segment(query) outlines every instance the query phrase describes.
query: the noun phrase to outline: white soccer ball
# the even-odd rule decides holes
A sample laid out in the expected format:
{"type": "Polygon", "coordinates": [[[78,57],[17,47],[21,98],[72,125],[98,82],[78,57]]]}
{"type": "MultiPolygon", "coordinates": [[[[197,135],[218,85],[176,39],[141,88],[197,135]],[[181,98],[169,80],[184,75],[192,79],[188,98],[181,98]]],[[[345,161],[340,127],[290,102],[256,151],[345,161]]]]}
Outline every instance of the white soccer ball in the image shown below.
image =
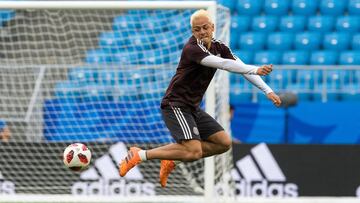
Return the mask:
{"type": "Polygon", "coordinates": [[[63,161],[65,165],[66,166],[70,169],[74,171],[81,171],[87,168],[90,163],[91,159],[91,152],[88,147],[84,144],[80,143],[73,143],[66,147],[63,154],[63,161]]]}

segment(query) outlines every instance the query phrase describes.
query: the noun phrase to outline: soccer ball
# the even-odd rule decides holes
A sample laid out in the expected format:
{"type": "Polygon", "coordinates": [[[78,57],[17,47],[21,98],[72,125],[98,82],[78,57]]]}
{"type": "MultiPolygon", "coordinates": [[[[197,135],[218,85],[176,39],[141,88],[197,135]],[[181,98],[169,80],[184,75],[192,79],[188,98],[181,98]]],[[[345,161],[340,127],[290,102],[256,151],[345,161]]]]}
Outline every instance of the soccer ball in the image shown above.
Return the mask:
{"type": "Polygon", "coordinates": [[[74,171],[81,171],[87,168],[90,163],[91,159],[91,152],[85,144],[79,143],[73,143],[66,147],[63,154],[63,161],[65,165],[66,166],[70,169],[74,171]]]}

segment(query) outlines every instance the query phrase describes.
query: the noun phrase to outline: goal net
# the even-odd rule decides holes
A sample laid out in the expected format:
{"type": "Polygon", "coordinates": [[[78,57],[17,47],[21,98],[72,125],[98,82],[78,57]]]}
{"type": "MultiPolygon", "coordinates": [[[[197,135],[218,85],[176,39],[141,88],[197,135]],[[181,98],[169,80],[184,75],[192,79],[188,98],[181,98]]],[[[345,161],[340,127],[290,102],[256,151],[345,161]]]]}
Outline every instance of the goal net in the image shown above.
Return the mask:
{"type": "MultiPolygon", "coordinates": [[[[210,159],[180,164],[169,178],[167,187],[163,189],[158,182],[160,160],[148,161],[135,168],[125,178],[120,178],[117,171],[117,165],[126,154],[127,148],[135,144],[146,149],[169,143],[174,142],[162,120],[159,107],[161,99],[176,69],[183,45],[191,35],[190,16],[195,10],[201,8],[212,9],[216,23],[216,37],[224,42],[228,42],[230,16],[228,10],[211,2],[73,2],[55,2],[47,1],[40,4],[25,2],[19,7],[0,2],[0,7],[12,13],[12,17],[3,22],[1,29],[0,62],[0,121],[2,129],[8,128],[11,134],[8,142],[4,141],[0,142],[0,186],[0,194],[49,196],[53,195],[89,197],[101,200],[114,196],[117,201],[131,201],[140,197],[147,201],[157,201],[161,196],[172,197],[167,201],[174,201],[178,198],[187,197],[204,197],[207,193],[218,198],[232,196],[233,190],[229,174],[232,167],[231,152],[210,159]],[[79,173],[72,172],[64,167],[61,158],[63,150],[69,143],[84,142],[92,151],[92,163],[88,169],[79,173]]],[[[229,126],[228,81],[226,72],[218,71],[208,92],[203,105],[227,130],[229,126]]]]}

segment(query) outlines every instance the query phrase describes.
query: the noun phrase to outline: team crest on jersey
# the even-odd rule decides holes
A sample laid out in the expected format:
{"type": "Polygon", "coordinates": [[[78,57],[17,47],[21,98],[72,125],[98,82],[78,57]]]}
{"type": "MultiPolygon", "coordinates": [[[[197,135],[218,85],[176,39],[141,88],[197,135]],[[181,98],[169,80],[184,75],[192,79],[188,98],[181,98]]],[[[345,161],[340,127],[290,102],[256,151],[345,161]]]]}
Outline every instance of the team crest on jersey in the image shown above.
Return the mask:
{"type": "Polygon", "coordinates": [[[193,131],[195,135],[199,135],[199,132],[197,127],[195,127],[194,126],[193,131]]]}

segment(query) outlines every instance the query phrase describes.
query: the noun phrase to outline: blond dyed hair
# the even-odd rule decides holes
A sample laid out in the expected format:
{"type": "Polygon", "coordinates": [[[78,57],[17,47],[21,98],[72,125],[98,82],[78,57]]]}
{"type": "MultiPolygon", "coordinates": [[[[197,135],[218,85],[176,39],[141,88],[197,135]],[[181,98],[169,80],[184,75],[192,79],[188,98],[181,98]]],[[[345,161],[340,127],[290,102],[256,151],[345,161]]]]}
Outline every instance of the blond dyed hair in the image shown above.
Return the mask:
{"type": "Polygon", "coordinates": [[[196,11],[191,15],[190,19],[190,23],[191,27],[192,27],[194,19],[201,17],[207,17],[212,24],[213,22],[213,21],[208,11],[207,11],[203,9],[200,9],[196,11]]]}

